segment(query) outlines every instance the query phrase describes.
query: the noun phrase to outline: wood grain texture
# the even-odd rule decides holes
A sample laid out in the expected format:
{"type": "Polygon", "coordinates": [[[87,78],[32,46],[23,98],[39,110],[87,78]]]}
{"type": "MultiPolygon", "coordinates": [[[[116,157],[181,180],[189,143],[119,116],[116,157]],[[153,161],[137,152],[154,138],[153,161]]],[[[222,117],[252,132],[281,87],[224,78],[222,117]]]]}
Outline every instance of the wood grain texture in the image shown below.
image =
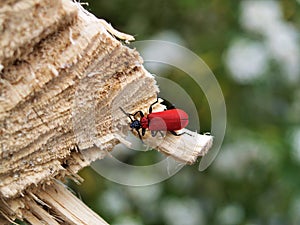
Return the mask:
{"type": "MultiPolygon", "coordinates": [[[[0,85],[0,198],[1,214],[7,219],[24,218],[31,223],[35,224],[42,215],[44,221],[51,221],[51,216],[45,214],[40,205],[33,204],[37,201],[30,194],[42,189],[45,195],[50,192],[45,186],[53,184],[54,178],[62,179],[67,175],[75,177],[79,169],[90,164],[94,160],[104,157],[118,141],[112,134],[111,121],[109,114],[99,113],[104,111],[111,112],[110,105],[116,95],[130,83],[147,84],[149,92],[139,94],[130,103],[139,105],[141,100],[146,101],[154,96],[157,91],[154,78],[145,71],[142,66],[142,60],[137,52],[125,46],[107,31],[106,27],[113,33],[112,27],[83,10],[80,6],[70,1],[51,2],[46,1],[11,1],[1,6],[1,13],[0,28],[4,29],[0,39],[1,50],[0,57],[1,70],[0,85]],[[95,137],[101,137],[101,143],[103,151],[93,148],[94,144],[85,134],[86,126],[85,110],[81,104],[92,105],[96,113],[94,121],[96,125],[95,137]],[[13,13],[25,19],[10,18],[13,13]]],[[[60,217],[64,217],[65,224],[81,224],[73,221],[57,206],[55,212],[60,217]]],[[[116,32],[122,38],[127,38],[131,36],[116,32]]],[[[61,195],[66,193],[56,193],[61,195]]]]}
{"type": "MultiPolygon", "coordinates": [[[[0,95],[0,222],[17,219],[25,219],[32,224],[39,224],[41,220],[48,224],[93,224],[88,218],[92,218],[100,224],[107,224],[71,194],[56,180],[63,180],[66,176],[81,180],[75,173],[97,159],[103,158],[118,143],[124,141],[129,122],[119,108],[121,106],[128,111],[146,110],[155,99],[158,88],[154,78],[142,65],[143,61],[137,51],[129,48],[123,43],[133,40],[132,36],[116,31],[107,22],[98,19],[86,11],[78,4],[70,1],[28,0],[6,1],[0,2],[0,95]],[[77,212],[79,208],[83,214],[77,212]]],[[[193,132],[195,139],[185,135],[178,137],[168,135],[158,150],[188,164],[194,163],[199,155],[203,155],[211,147],[212,136],[203,137],[193,132]],[[190,145],[179,146],[186,142],[190,145]]]]}

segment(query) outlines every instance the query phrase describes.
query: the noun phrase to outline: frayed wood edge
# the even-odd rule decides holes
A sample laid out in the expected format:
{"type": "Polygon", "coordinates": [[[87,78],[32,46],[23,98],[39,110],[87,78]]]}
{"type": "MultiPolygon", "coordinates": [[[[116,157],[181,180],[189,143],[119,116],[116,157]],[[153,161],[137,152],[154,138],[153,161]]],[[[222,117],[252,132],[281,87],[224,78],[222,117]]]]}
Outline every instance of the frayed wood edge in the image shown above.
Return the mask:
{"type": "Polygon", "coordinates": [[[79,16],[86,18],[84,19],[89,20],[89,16],[91,20],[93,20],[97,19],[98,21],[105,29],[107,31],[112,35],[121,40],[123,40],[127,43],[131,42],[129,41],[134,41],[135,39],[133,36],[119,31],[113,28],[112,25],[103,19],[99,19],[97,18],[92,14],[83,8],[81,3],[80,2],[74,3],[78,8],[78,10],[81,15],[79,16]]]}
{"type": "Polygon", "coordinates": [[[26,205],[29,210],[24,208],[22,211],[24,218],[32,224],[47,224],[51,225],[66,224],[73,224],[96,225],[109,225],[103,219],[84,204],[84,203],[68,190],[68,189],[61,181],[54,180],[50,185],[47,185],[42,189],[35,191],[34,195],[29,194],[29,198],[27,197],[26,205]]]}
{"type": "Polygon", "coordinates": [[[187,129],[182,129],[179,133],[186,133],[180,136],[176,136],[172,134],[167,132],[166,137],[156,137],[160,135],[158,135],[154,138],[148,137],[145,142],[147,144],[162,153],[172,157],[177,161],[184,163],[189,165],[194,164],[199,156],[204,156],[209,150],[212,146],[213,142],[213,136],[206,134],[200,134],[196,132],[191,131],[187,129]]]}

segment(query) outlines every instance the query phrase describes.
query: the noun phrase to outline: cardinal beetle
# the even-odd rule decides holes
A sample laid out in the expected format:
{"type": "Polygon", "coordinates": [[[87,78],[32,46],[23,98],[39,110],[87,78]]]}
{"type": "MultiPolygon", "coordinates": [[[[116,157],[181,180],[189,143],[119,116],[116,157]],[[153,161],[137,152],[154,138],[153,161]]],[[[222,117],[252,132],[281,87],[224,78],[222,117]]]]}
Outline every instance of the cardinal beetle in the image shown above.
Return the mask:
{"type": "Polygon", "coordinates": [[[152,112],[152,106],[158,103],[158,96],[156,101],[150,105],[148,115],[145,117],[142,111],[138,111],[133,114],[127,113],[120,107],[123,113],[129,117],[131,121],[130,128],[135,129],[138,133],[140,140],[145,135],[146,129],[150,130],[153,137],[159,132],[163,137],[162,131],[164,130],[168,131],[174,135],[179,136],[186,133],[178,134],[174,131],[184,129],[188,124],[188,117],[187,113],[180,109],[177,109],[173,106],[165,111],[157,112],[152,112]],[[140,119],[135,119],[138,114],[140,115],[140,119]],[[140,129],[142,129],[142,136],[140,133],[140,129]]]}

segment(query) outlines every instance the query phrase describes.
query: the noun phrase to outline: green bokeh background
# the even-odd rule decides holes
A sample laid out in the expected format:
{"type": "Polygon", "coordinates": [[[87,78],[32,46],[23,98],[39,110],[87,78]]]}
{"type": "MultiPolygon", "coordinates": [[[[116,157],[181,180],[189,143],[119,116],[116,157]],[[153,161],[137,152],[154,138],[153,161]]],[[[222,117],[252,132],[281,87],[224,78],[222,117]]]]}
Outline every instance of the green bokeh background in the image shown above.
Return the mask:
{"type": "MultiPolygon", "coordinates": [[[[268,69],[259,77],[248,82],[241,82],[234,78],[225,64],[226,53],[236,39],[241,38],[264,43],[262,35],[247,30],[241,24],[241,1],[228,1],[218,0],[208,1],[186,0],[161,1],[157,0],[147,1],[125,0],[103,1],[90,0],[87,9],[97,16],[109,22],[118,30],[134,35],[137,41],[151,39],[158,34],[167,31],[174,33],[183,41],[183,45],[201,57],[213,72],[221,87],[225,98],[227,110],[227,127],[225,139],[218,157],[210,167],[203,172],[198,172],[198,165],[186,166],[171,178],[158,184],[146,187],[130,187],[111,182],[98,174],[90,168],[83,169],[80,174],[85,180],[79,187],[70,181],[71,188],[81,197],[84,202],[111,224],[134,225],[142,224],[151,225],[169,224],[175,225],[218,224],[272,224],[300,224],[300,161],[297,152],[300,147],[293,135],[300,126],[299,122],[300,104],[299,77],[292,82],[287,81],[286,75],[280,68],[282,61],[268,60],[268,69]]],[[[196,105],[201,121],[201,132],[210,131],[210,111],[201,91],[192,87],[191,79],[180,71],[171,69],[165,75],[168,79],[172,79],[186,89],[196,105]]],[[[282,13],[282,22],[291,24],[299,33],[300,23],[300,2],[289,0],[277,1],[282,13]]],[[[139,152],[127,158],[127,162],[136,165],[147,165],[152,163],[159,152],[147,153],[139,152]]]]}

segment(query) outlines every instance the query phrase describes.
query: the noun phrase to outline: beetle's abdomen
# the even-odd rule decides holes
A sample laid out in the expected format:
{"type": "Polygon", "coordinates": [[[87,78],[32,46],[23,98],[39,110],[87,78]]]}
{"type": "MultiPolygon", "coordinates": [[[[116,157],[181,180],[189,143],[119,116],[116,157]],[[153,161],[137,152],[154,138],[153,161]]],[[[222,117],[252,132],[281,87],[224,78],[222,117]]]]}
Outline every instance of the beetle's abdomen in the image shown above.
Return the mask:
{"type": "Polygon", "coordinates": [[[172,110],[168,110],[160,112],[155,112],[148,115],[147,118],[148,118],[149,130],[162,130],[160,131],[166,130],[170,131],[179,130],[187,126],[188,124],[188,115],[183,110],[179,109],[170,109],[172,110]]]}

